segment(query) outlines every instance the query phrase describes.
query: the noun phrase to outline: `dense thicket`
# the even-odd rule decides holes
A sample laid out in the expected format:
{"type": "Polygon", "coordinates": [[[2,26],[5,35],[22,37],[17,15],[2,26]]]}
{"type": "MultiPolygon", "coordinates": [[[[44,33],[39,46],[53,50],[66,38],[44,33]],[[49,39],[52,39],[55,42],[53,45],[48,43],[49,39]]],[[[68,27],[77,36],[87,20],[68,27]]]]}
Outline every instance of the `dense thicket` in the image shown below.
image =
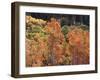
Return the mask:
{"type": "Polygon", "coordinates": [[[25,39],[26,47],[26,66],[28,67],[41,66],[45,66],[62,65],[67,65],[88,64],[89,62],[89,29],[84,25],[70,25],[72,26],[65,25],[61,26],[60,22],[55,19],[56,18],[51,18],[49,21],[41,19],[34,18],[30,16],[26,16],[26,41],[25,39]]]}

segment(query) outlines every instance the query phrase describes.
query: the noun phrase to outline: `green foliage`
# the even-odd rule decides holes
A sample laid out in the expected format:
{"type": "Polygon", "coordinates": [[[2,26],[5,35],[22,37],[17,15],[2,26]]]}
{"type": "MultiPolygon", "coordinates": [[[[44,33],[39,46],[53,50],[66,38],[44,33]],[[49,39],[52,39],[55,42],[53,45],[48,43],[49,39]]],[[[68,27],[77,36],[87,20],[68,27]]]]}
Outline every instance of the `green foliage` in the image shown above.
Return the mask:
{"type": "Polygon", "coordinates": [[[35,33],[43,32],[43,29],[39,26],[34,26],[36,27],[32,27],[32,32],[35,33]]]}
{"type": "Polygon", "coordinates": [[[64,35],[65,36],[68,32],[68,27],[69,26],[66,25],[62,26],[62,32],[64,35]]]}
{"type": "Polygon", "coordinates": [[[33,38],[35,35],[35,33],[26,33],[26,38],[30,39],[34,39],[33,38]]]}
{"type": "Polygon", "coordinates": [[[44,37],[48,34],[44,31],[44,28],[39,26],[33,26],[35,27],[31,27],[27,28],[26,35],[27,38],[29,39],[33,39],[33,38],[36,34],[37,33],[41,36],[39,37],[44,37]]]}
{"type": "Polygon", "coordinates": [[[80,25],[80,28],[84,30],[88,30],[89,32],[89,26],[85,25],[80,25]]]}

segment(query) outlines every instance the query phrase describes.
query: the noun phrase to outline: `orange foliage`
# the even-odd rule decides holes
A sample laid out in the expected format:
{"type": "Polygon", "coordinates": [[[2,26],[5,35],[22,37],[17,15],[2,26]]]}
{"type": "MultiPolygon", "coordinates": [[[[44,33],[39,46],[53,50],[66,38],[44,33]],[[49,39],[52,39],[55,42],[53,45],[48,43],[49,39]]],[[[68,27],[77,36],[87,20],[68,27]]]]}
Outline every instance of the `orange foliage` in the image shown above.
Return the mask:
{"type": "Polygon", "coordinates": [[[47,23],[47,28],[51,31],[49,32],[57,33],[61,32],[61,27],[58,21],[57,22],[55,18],[51,18],[51,21],[47,23]]]}
{"type": "MultiPolygon", "coordinates": [[[[72,64],[76,64],[74,65],[81,64],[88,64],[89,62],[89,44],[90,46],[89,41],[89,31],[83,30],[80,28],[76,26],[71,27],[70,25],[69,30],[65,37],[64,35],[61,30],[62,30],[62,29],[59,22],[54,18],[51,18],[51,21],[47,22],[46,26],[40,31],[44,30],[43,31],[43,33],[42,32],[34,33],[34,37],[31,39],[27,39],[26,37],[26,48],[25,46],[26,50],[26,65],[27,67],[42,66],[59,65],[63,65],[68,64],[66,65],[72,64]],[[41,38],[41,33],[43,34],[42,37],[41,38]]],[[[30,23],[30,18],[32,17],[28,17],[27,25],[28,23],[29,21],[30,23]]]]}
{"type": "Polygon", "coordinates": [[[89,62],[89,32],[87,31],[85,31],[76,27],[74,29],[68,32],[67,37],[68,38],[71,50],[69,51],[71,51],[73,62],[72,60],[73,63],[71,64],[85,64],[83,63],[88,64],[89,62]]]}

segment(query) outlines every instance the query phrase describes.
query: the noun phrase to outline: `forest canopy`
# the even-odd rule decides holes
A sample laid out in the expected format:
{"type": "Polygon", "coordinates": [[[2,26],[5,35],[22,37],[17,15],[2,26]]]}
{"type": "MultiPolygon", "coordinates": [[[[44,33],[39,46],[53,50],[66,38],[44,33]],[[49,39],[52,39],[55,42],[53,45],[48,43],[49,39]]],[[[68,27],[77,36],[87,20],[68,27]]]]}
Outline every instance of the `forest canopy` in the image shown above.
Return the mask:
{"type": "Polygon", "coordinates": [[[74,65],[85,64],[89,64],[89,16],[79,15],[65,15],[55,14],[31,13],[26,13],[26,37],[25,41],[26,45],[26,67],[33,67],[38,66],[36,67],[45,66],[63,65],[74,65]],[[87,22],[84,20],[87,19],[87,22]]]}

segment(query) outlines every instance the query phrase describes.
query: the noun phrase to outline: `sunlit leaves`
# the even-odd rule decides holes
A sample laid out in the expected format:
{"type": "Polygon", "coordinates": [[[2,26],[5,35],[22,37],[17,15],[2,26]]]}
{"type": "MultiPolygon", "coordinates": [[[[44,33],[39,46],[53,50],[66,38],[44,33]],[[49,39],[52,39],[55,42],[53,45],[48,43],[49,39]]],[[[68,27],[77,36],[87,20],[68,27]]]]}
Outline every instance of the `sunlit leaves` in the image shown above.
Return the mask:
{"type": "Polygon", "coordinates": [[[26,55],[26,66],[29,67],[46,66],[63,65],[67,65],[88,64],[89,62],[89,30],[84,26],[85,27],[79,26],[66,26],[61,27],[60,23],[54,18],[51,18],[50,21],[46,21],[41,19],[37,19],[30,16],[26,16],[26,37],[25,41],[26,47],[25,45],[26,55]]]}

